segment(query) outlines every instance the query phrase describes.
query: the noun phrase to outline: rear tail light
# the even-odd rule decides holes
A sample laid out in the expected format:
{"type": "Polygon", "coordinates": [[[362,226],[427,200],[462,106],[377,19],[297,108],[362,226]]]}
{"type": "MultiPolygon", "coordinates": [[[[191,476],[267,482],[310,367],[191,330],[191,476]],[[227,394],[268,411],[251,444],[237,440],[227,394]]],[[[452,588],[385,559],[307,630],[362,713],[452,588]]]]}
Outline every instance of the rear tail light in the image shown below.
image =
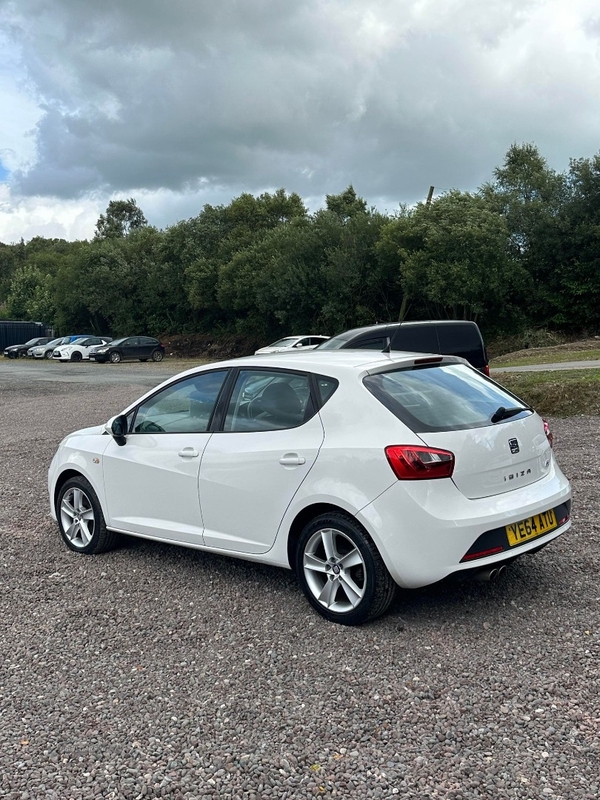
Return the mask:
{"type": "Polygon", "coordinates": [[[401,480],[423,480],[452,477],[455,462],[454,454],[449,451],[421,446],[407,445],[393,445],[385,448],[386,457],[397,478],[401,480]]]}
{"type": "Polygon", "coordinates": [[[486,376],[490,377],[490,371],[489,364],[486,364],[484,367],[483,372],[486,376]]]}
{"type": "Polygon", "coordinates": [[[550,429],[548,422],[544,419],[543,422],[544,432],[549,443],[551,448],[553,447],[553,435],[550,429]]]}

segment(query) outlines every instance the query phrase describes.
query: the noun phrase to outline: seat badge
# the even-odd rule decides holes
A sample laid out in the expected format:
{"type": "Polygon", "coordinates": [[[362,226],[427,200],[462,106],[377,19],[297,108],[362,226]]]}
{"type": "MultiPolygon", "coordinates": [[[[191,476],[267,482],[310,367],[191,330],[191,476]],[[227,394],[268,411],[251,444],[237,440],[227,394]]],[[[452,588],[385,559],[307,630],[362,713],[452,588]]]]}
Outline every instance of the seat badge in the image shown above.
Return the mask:
{"type": "Polygon", "coordinates": [[[516,454],[520,452],[520,448],[518,440],[516,438],[512,438],[508,440],[508,444],[510,449],[511,454],[516,454]]]}

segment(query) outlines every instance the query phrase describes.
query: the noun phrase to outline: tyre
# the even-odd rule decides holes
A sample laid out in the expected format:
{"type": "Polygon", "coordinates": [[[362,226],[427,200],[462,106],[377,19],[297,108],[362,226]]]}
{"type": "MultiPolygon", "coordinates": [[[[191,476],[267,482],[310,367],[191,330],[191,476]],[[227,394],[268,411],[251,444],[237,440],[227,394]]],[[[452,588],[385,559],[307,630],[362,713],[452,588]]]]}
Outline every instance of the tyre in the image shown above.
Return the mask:
{"type": "Polygon", "coordinates": [[[328,513],[317,517],[307,524],[300,536],[296,553],[296,573],[301,587],[310,604],[327,620],[346,625],[357,625],[380,616],[388,609],[395,596],[396,585],[388,571],[375,545],[365,530],[353,518],[342,513],[328,513]]]}
{"type": "Polygon", "coordinates": [[[159,350],[154,350],[152,354],[152,360],[155,362],[161,362],[163,359],[163,353],[159,350]]]}
{"type": "Polygon", "coordinates": [[[84,477],[80,476],[69,479],[62,487],[57,498],[57,515],[60,532],[64,542],[71,550],[86,554],[100,553],[113,548],[118,540],[118,533],[107,530],[102,510],[97,497],[90,483],[84,477]]]}
{"type": "Polygon", "coordinates": [[[46,352],[45,350],[44,357],[46,359],[51,359],[53,351],[51,350],[47,350],[46,352]]]}
{"type": "Polygon", "coordinates": [[[121,362],[122,358],[121,354],[119,352],[115,351],[110,353],[110,359],[111,363],[117,363],[121,362]]]}
{"type": "Polygon", "coordinates": [[[78,362],[82,361],[82,354],[76,351],[72,353],[70,360],[74,362],[78,362]]]}

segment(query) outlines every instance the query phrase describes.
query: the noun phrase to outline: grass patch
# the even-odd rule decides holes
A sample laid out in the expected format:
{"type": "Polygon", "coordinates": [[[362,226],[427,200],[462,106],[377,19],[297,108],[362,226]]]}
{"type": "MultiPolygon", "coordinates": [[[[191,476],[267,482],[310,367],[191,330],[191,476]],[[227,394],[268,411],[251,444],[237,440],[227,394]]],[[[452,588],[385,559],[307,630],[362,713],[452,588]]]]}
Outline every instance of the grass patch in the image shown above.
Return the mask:
{"type": "Polygon", "coordinates": [[[515,373],[498,373],[493,376],[496,381],[533,406],[539,414],[560,417],[583,415],[600,415],[600,369],[575,370],[515,373]]]}
{"type": "Polygon", "coordinates": [[[488,347],[488,353],[490,357],[490,364],[495,367],[510,366],[519,366],[533,364],[560,362],[572,360],[592,360],[600,358],[600,339],[595,337],[562,343],[552,343],[545,346],[530,346],[520,349],[509,351],[494,352],[492,347],[488,347]]]}
{"type": "Polygon", "coordinates": [[[600,360],[600,349],[582,350],[565,350],[557,351],[553,349],[549,351],[545,350],[530,351],[525,354],[518,356],[514,354],[509,357],[502,357],[495,359],[490,363],[495,368],[519,366],[523,366],[535,364],[559,363],[573,361],[600,360]]]}

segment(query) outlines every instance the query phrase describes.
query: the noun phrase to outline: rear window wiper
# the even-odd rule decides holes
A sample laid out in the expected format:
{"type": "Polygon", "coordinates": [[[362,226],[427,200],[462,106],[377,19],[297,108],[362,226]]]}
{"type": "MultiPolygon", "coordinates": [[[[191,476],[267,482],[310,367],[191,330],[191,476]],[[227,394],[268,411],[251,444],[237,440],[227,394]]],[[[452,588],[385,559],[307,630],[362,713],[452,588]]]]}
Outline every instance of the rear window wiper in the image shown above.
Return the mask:
{"type": "Polygon", "coordinates": [[[515,407],[507,408],[500,406],[494,413],[491,417],[491,422],[496,423],[516,415],[524,411],[529,410],[525,407],[515,407]]]}

